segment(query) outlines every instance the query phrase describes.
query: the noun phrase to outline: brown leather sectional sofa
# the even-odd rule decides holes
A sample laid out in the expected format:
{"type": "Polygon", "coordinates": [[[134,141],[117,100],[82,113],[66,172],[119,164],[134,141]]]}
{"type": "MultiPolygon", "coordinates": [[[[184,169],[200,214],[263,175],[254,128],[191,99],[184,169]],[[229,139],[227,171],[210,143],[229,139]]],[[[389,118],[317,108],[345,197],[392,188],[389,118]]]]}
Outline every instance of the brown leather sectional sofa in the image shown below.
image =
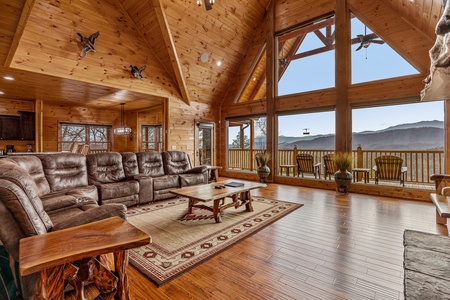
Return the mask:
{"type": "MultiPolygon", "coordinates": [[[[151,151],[138,153],[119,153],[113,152],[84,155],[73,153],[61,153],[36,155],[16,156],[0,159],[0,239],[6,249],[15,262],[19,262],[19,240],[26,237],[92,222],[114,216],[126,217],[126,207],[172,197],[170,190],[184,186],[207,183],[208,179],[206,167],[192,168],[191,162],[186,152],[172,151],[160,153],[151,151]]],[[[27,299],[32,297],[37,274],[21,277],[23,297],[27,299]]]]}

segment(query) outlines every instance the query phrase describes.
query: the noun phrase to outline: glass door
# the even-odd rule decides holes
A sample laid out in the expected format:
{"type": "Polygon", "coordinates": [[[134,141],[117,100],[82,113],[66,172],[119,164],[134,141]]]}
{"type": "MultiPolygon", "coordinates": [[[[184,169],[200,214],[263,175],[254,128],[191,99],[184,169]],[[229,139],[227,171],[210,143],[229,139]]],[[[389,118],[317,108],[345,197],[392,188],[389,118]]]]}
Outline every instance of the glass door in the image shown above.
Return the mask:
{"type": "Polygon", "coordinates": [[[210,165],[208,166],[214,165],[214,123],[197,123],[197,132],[196,139],[197,141],[196,158],[199,165],[210,165]]]}

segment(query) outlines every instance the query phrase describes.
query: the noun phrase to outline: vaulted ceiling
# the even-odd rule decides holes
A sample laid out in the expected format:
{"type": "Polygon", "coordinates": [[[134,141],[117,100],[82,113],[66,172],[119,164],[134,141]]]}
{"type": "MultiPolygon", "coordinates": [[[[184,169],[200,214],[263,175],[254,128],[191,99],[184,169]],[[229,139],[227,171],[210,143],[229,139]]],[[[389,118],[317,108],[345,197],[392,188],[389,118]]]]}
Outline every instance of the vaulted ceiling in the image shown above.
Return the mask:
{"type": "MultiPolygon", "coordinates": [[[[112,108],[125,101],[127,110],[140,109],[158,104],[167,98],[179,98],[189,105],[193,102],[207,103],[219,106],[223,103],[232,103],[243,91],[250,94],[255,92],[251,87],[244,89],[246,83],[250,85],[250,71],[259,61],[265,41],[266,24],[266,8],[271,0],[217,0],[211,11],[197,5],[193,0],[0,0],[0,76],[12,75],[16,81],[0,81],[1,98],[28,100],[37,99],[96,107],[112,108]],[[99,30],[99,36],[95,44],[96,52],[89,52],[85,57],[81,57],[81,44],[77,33],[87,36],[99,30]],[[130,72],[130,65],[146,66],[143,80],[135,79],[130,72]],[[199,58],[204,52],[208,59],[203,63],[199,58]]],[[[441,0],[389,0],[367,1],[347,0],[349,9],[362,21],[421,72],[426,73],[429,67],[428,51],[434,43],[434,29],[443,9],[441,0]]],[[[315,0],[279,1],[276,6],[276,32],[334,11],[335,1],[315,0]]],[[[263,77],[264,67],[258,71],[263,77]]]]}

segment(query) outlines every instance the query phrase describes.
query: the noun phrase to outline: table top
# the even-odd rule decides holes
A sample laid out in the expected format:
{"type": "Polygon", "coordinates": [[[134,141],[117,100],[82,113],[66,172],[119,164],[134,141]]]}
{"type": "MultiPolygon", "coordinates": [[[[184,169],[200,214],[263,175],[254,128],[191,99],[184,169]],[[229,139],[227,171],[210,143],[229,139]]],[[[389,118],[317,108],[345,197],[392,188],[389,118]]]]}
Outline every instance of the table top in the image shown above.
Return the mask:
{"type": "Polygon", "coordinates": [[[370,170],[371,169],[363,168],[353,168],[352,171],[356,171],[369,172],[370,170]]]}
{"type": "Polygon", "coordinates": [[[212,170],[221,169],[223,168],[220,166],[206,166],[208,170],[212,170]]]}
{"type": "Polygon", "coordinates": [[[138,247],[149,244],[152,241],[150,236],[132,225],[120,217],[114,217],[70,228],[48,233],[20,239],[20,273],[22,276],[31,274],[42,270],[78,260],[84,258],[138,247]]]}
{"type": "Polygon", "coordinates": [[[170,192],[178,195],[187,197],[201,201],[205,201],[204,202],[223,198],[229,196],[235,195],[237,193],[249,191],[253,189],[260,188],[268,186],[263,183],[240,180],[235,180],[230,179],[210,184],[206,184],[186,187],[179,189],[171,190],[170,192]],[[216,189],[215,186],[224,186],[225,184],[231,182],[236,182],[243,183],[243,186],[236,187],[232,187],[226,186],[221,189],[216,189]]]}
{"type": "Polygon", "coordinates": [[[297,165],[281,165],[278,167],[294,167],[297,165]]]}

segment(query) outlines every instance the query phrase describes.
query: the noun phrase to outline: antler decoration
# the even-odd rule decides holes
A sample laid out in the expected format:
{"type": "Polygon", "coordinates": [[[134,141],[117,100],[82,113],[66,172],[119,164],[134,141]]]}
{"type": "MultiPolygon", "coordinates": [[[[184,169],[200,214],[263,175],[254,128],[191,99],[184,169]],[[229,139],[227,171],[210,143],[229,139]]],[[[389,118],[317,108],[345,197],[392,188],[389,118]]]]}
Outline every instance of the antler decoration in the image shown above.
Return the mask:
{"type": "Polygon", "coordinates": [[[141,66],[143,67],[139,68],[136,66],[130,65],[131,70],[131,74],[136,78],[143,80],[143,77],[142,72],[145,70],[146,66],[141,66]]]}
{"type": "Polygon", "coordinates": [[[78,33],[77,34],[80,38],[82,45],[82,50],[81,57],[83,57],[85,56],[87,52],[92,51],[92,52],[96,52],[94,45],[96,40],[99,35],[99,32],[97,31],[88,37],[84,37],[82,34],[78,33]]]}

